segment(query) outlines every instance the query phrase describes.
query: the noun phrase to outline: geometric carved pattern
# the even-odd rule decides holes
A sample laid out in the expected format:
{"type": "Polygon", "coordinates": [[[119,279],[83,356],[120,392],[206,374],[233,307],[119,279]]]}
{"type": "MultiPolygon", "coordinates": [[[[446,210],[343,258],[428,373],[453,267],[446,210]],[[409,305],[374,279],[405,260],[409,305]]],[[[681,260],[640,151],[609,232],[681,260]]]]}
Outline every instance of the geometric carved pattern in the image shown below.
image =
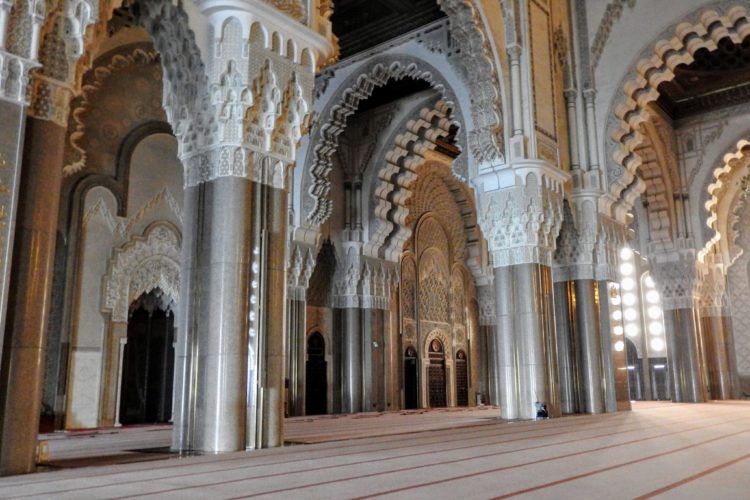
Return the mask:
{"type": "Polygon", "coordinates": [[[450,287],[444,250],[431,247],[420,259],[419,266],[419,308],[421,320],[444,323],[449,324],[450,287]]]}
{"type": "Polygon", "coordinates": [[[104,279],[104,294],[102,308],[103,312],[111,312],[113,322],[127,322],[130,304],[143,294],[159,288],[175,303],[179,303],[180,271],[180,236],[172,226],[162,223],[156,223],[148,228],[142,236],[137,236],[121,247],[114,250],[108,266],[108,272],[104,279]]]}
{"type": "MultiPolygon", "coordinates": [[[[750,375],[750,251],[745,251],[735,260],[727,274],[727,284],[731,302],[731,313],[732,327],[734,338],[738,372],[744,375],[750,375]]],[[[739,214],[739,221],[737,230],[739,235],[737,244],[744,249],[750,249],[750,204],[746,204],[739,214]]]]}
{"type": "Polygon", "coordinates": [[[744,247],[735,245],[739,234],[736,225],[741,219],[737,215],[745,204],[746,192],[736,192],[747,188],[747,175],[750,162],[750,141],[742,139],[737,143],[736,151],[723,156],[723,166],[714,171],[714,182],[708,186],[708,191],[711,197],[705,205],[709,213],[707,224],[715,233],[700,253],[698,258],[702,260],[704,256],[716,252],[726,259],[725,265],[729,265],[744,251],[744,247]]]}
{"type": "Polygon", "coordinates": [[[402,317],[409,319],[415,319],[415,313],[416,309],[415,305],[416,281],[416,267],[414,263],[413,258],[409,256],[405,256],[402,260],[401,267],[401,283],[400,292],[402,307],[402,317]]]}
{"type": "Polygon", "coordinates": [[[314,225],[322,225],[332,213],[332,201],[328,197],[331,185],[328,176],[332,168],[332,155],[338,148],[338,138],[345,128],[348,117],[355,113],[361,102],[369,98],[377,87],[381,87],[390,81],[408,78],[425,81],[442,93],[446,92],[444,86],[436,80],[431,72],[422,70],[415,62],[403,63],[395,60],[388,67],[379,63],[373,65],[359,75],[351,87],[347,88],[341,93],[339,101],[333,100],[322,113],[320,125],[316,128],[314,147],[309,165],[305,169],[313,179],[308,190],[315,203],[308,216],[308,221],[314,225]]]}

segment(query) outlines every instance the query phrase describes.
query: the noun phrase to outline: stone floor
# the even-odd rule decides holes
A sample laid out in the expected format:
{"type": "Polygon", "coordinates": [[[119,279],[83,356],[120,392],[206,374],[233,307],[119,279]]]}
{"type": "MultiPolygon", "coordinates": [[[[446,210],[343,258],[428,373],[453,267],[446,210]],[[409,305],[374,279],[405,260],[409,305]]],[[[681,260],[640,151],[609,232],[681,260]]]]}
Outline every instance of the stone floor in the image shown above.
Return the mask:
{"type": "MultiPolygon", "coordinates": [[[[629,498],[658,496],[662,498],[747,498],[750,491],[750,402],[717,402],[698,405],[636,404],[633,411],[607,415],[568,417],[549,421],[508,423],[495,420],[496,409],[414,412],[293,419],[287,422],[287,436],[295,441],[316,443],[255,452],[181,458],[166,454],[135,463],[92,466],[0,479],[0,498],[128,498],[149,496],[161,498],[240,498],[260,496],[290,498],[363,498],[377,496],[420,498],[500,498],[519,495],[529,498],[629,498]]],[[[128,438],[141,447],[144,432],[153,432],[154,442],[168,438],[168,429],[140,428],[85,438],[93,443],[106,436],[113,450],[125,450],[128,438]]]]}

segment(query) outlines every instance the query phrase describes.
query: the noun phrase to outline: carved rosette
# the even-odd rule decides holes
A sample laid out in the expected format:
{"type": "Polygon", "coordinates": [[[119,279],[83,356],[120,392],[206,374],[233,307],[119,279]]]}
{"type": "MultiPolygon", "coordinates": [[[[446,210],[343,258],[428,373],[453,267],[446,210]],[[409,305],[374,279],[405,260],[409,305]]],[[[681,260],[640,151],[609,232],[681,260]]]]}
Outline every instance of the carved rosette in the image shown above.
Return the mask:
{"type": "Polygon", "coordinates": [[[526,160],[481,174],[476,181],[480,194],[480,223],[487,240],[494,268],[533,263],[551,266],[557,238],[563,219],[563,184],[569,180],[569,174],[538,160],[526,160]]]}

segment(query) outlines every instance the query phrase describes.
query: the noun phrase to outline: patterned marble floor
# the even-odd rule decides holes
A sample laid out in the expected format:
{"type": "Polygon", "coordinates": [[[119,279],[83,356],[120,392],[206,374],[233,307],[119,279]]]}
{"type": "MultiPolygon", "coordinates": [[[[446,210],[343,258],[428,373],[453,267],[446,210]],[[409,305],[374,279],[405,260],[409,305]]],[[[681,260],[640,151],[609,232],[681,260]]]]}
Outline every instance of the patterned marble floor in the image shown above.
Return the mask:
{"type": "MultiPolygon", "coordinates": [[[[391,413],[379,416],[300,419],[309,432],[298,431],[298,440],[322,441],[327,432],[344,439],[256,452],[169,459],[63,470],[0,479],[0,498],[130,498],[150,496],[157,498],[364,498],[382,496],[393,498],[503,498],[508,497],[547,498],[747,498],[750,487],[750,402],[718,402],[698,405],[664,404],[636,405],[634,411],[608,415],[568,417],[549,421],[508,423],[495,420],[491,410],[468,412],[391,413]]],[[[289,421],[289,433],[296,423],[289,421]]]]}

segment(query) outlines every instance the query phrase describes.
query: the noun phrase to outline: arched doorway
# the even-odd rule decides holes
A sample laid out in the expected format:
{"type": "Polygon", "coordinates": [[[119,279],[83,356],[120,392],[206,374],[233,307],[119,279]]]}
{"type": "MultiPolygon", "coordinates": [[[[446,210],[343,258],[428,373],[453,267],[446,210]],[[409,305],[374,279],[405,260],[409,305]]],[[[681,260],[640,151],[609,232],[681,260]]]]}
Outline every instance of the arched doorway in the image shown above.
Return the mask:
{"type": "Polygon", "coordinates": [[[322,335],[318,332],[314,332],[308,337],[307,346],[306,375],[305,410],[306,415],[318,415],[327,413],[327,363],[325,359],[325,341],[322,335]]]}
{"type": "Polygon", "coordinates": [[[468,406],[469,402],[468,393],[468,370],[466,353],[462,350],[459,350],[456,354],[455,368],[456,378],[456,402],[457,406],[468,406]]]}
{"type": "Polygon", "coordinates": [[[429,393],[429,407],[433,408],[447,406],[446,389],[446,379],[445,358],[444,345],[437,339],[433,339],[429,345],[428,387],[429,393]]]}
{"type": "Polygon", "coordinates": [[[170,421],[172,416],[172,402],[174,359],[174,315],[168,303],[164,304],[162,292],[158,289],[142,296],[132,304],[128,325],[127,341],[123,355],[119,422],[124,425],[150,423],[161,423],[170,421]]]}
{"type": "Polygon", "coordinates": [[[418,398],[418,363],[416,350],[411,346],[406,349],[404,360],[404,404],[405,409],[415,409],[419,407],[418,398]]]}

